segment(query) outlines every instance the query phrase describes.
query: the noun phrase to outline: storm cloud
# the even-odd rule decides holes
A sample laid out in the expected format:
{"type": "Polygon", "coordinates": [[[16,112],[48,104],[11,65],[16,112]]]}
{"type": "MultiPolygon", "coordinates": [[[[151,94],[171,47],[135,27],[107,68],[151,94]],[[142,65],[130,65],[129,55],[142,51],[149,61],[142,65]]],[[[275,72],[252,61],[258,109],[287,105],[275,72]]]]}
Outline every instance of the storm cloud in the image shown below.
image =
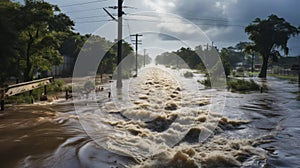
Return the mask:
{"type": "MultiPolygon", "coordinates": [[[[185,1],[181,0],[124,0],[124,5],[138,8],[134,10],[128,8],[124,10],[128,15],[123,18],[129,17],[131,13],[150,11],[165,13],[171,13],[179,16],[193,23],[203,30],[207,35],[219,48],[233,46],[241,41],[248,41],[248,35],[244,32],[245,27],[251,23],[254,19],[258,17],[263,19],[268,17],[269,15],[274,14],[285,19],[293,25],[297,27],[300,25],[300,12],[299,8],[300,4],[300,0],[218,0],[214,1],[210,0],[189,0],[185,1]]],[[[97,3],[98,10],[88,10],[88,9],[95,8],[96,4],[88,4],[84,6],[72,6],[66,8],[62,7],[62,12],[66,11],[76,21],[76,30],[85,33],[92,33],[98,27],[105,23],[98,22],[100,23],[87,24],[92,19],[82,20],[77,20],[78,17],[101,15],[106,15],[100,8],[115,5],[117,1],[106,1],[97,3]],[[87,9],[86,12],[68,12],[78,9],[87,9]]],[[[155,24],[166,32],[169,30],[170,34],[176,33],[178,37],[193,38],[192,34],[193,30],[184,22],[178,21],[179,23],[167,21],[171,23],[159,24],[161,23],[152,23],[155,24]]],[[[291,39],[288,45],[289,45],[291,55],[300,55],[300,36],[291,39]]],[[[79,0],[73,1],[69,0],[65,1],[53,0],[48,0],[48,2],[56,4],[60,6],[82,2],[79,0]]],[[[161,36],[161,40],[174,40],[174,38],[166,38],[166,36],[161,36]]],[[[167,19],[162,17],[156,19],[165,21],[167,19]]],[[[109,17],[105,17],[100,20],[106,20],[110,19],[109,17]]]]}

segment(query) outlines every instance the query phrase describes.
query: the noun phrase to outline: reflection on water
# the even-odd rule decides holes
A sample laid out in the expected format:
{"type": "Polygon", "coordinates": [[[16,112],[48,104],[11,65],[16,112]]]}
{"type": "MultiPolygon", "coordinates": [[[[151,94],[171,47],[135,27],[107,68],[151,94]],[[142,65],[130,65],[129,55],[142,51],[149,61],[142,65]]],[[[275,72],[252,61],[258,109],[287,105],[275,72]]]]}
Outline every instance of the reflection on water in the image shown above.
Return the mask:
{"type": "MultiPolygon", "coordinates": [[[[300,136],[300,103],[295,99],[299,94],[299,88],[294,84],[273,78],[268,79],[264,84],[269,88],[265,93],[253,93],[249,94],[227,93],[225,107],[223,113],[208,113],[210,105],[219,101],[211,102],[210,98],[218,93],[200,89],[197,97],[190,92],[182,92],[181,84],[167,80],[162,83],[157,83],[145,74],[147,85],[137,85],[140,89],[130,91],[128,97],[131,107],[123,108],[117,108],[113,101],[106,98],[108,89],[91,97],[90,100],[76,100],[82,108],[81,115],[76,114],[73,104],[69,101],[50,105],[32,105],[7,107],[5,112],[0,114],[0,167],[97,167],[102,168],[109,167],[176,167],[215,167],[300,167],[300,146],[298,142],[300,136]],[[213,130],[214,136],[199,142],[202,132],[209,132],[213,130]],[[96,131],[97,137],[89,137],[83,129],[80,122],[85,125],[85,130],[96,131]],[[92,125],[86,125],[87,121],[92,125]]],[[[192,79],[182,79],[187,81],[192,79]]]]}

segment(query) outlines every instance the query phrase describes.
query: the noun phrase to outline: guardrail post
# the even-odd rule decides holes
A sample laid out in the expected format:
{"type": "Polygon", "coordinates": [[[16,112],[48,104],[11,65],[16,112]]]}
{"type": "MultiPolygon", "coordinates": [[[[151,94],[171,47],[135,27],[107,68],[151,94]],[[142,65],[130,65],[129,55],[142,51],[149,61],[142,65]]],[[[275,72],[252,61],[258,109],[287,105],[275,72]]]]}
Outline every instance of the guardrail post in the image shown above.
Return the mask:
{"type": "Polygon", "coordinates": [[[5,103],[4,98],[4,90],[0,90],[0,111],[4,111],[4,107],[5,103]]]}
{"type": "Polygon", "coordinates": [[[46,97],[47,93],[47,85],[44,85],[44,94],[46,97]]]}
{"type": "Polygon", "coordinates": [[[34,102],[32,94],[32,90],[30,90],[29,93],[30,99],[30,103],[33,104],[34,102]]]}
{"type": "Polygon", "coordinates": [[[68,91],[69,90],[65,89],[65,99],[68,100],[69,96],[68,91]]]}
{"type": "Polygon", "coordinates": [[[4,103],[5,105],[4,99],[1,99],[0,105],[1,103],[0,107],[1,106],[0,110],[3,111],[4,111],[4,103]]]}

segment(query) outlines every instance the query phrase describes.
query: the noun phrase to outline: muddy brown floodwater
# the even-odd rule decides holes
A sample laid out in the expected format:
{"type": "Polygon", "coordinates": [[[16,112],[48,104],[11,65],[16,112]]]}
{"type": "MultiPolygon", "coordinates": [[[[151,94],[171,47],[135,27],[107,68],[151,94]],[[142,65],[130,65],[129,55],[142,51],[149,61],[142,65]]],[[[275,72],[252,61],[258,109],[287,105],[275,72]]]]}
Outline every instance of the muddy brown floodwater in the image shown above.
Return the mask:
{"type": "Polygon", "coordinates": [[[295,99],[299,94],[299,89],[296,84],[292,84],[287,81],[270,78],[266,81],[255,80],[265,84],[269,89],[264,93],[254,93],[245,94],[222,92],[216,90],[204,89],[202,85],[192,82],[204,77],[200,74],[195,74],[194,78],[183,78],[184,70],[180,71],[161,68],[145,68],[138,77],[124,82],[125,90],[121,91],[122,97],[107,84],[103,92],[91,94],[89,98],[78,97],[68,101],[62,101],[51,104],[43,104],[9,106],[0,115],[0,167],[47,167],[70,168],[93,167],[105,168],[118,167],[134,167],[138,168],[151,167],[181,167],[185,168],[202,167],[288,167],[292,168],[300,166],[300,146],[298,142],[300,135],[300,102],[295,99]],[[112,99],[107,98],[108,91],[112,91],[112,99]],[[224,103],[224,108],[218,108],[224,103]]]}

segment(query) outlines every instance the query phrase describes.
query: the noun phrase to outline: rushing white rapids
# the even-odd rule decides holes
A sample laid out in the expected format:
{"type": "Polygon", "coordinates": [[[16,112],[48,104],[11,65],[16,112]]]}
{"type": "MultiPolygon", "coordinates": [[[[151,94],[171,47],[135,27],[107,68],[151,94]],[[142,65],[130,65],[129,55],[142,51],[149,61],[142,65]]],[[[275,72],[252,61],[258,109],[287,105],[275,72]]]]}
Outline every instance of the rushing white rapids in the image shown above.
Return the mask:
{"type": "Polygon", "coordinates": [[[90,101],[86,101],[88,106],[77,106],[76,111],[79,115],[80,121],[88,134],[102,147],[117,154],[131,157],[135,159],[137,163],[136,167],[152,166],[150,167],[170,166],[175,165],[179,162],[188,167],[200,167],[201,164],[211,164],[212,160],[221,161],[221,165],[233,165],[237,166],[241,164],[239,160],[235,156],[241,145],[247,148],[242,154],[246,151],[256,151],[251,145],[251,140],[226,140],[221,137],[215,137],[209,142],[212,146],[207,146],[202,144],[206,139],[214,134],[222,131],[222,129],[230,129],[247,122],[240,120],[232,120],[222,116],[222,111],[226,98],[223,91],[210,90],[209,92],[200,92],[196,80],[183,77],[183,71],[172,70],[154,67],[149,67],[144,69],[140,72],[138,77],[125,81],[123,89],[114,89],[115,83],[111,85],[112,99],[110,101],[96,105],[90,101]],[[221,153],[221,149],[226,149],[226,153],[221,153]]]}

